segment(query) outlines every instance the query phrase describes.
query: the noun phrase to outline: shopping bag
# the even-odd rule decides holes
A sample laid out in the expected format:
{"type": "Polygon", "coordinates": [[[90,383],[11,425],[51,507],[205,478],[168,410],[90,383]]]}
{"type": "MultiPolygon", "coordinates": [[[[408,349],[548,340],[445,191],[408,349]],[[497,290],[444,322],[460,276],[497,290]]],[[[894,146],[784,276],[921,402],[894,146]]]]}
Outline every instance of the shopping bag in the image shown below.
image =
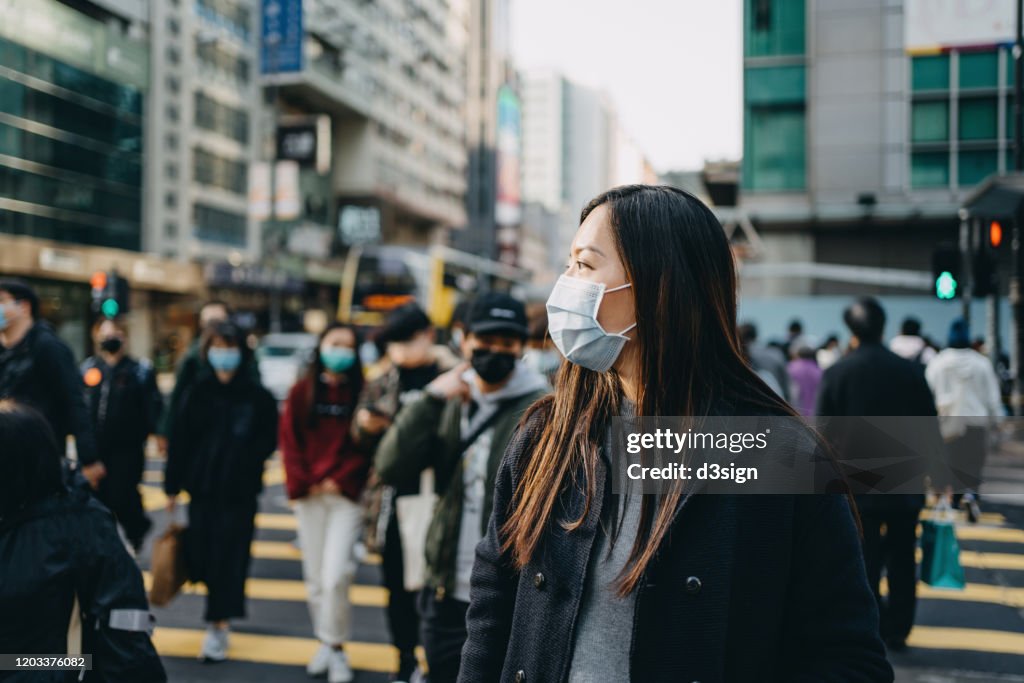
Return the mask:
{"type": "Polygon", "coordinates": [[[963,590],[965,586],[964,573],[959,559],[960,549],[956,536],[951,509],[945,515],[941,514],[942,509],[938,507],[932,518],[922,520],[921,547],[922,545],[921,580],[925,583],[936,588],[963,590]]]}
{"type": "Polygon", "coordinates": [[[406,591],[419,591],[425,583],[426,566],[425,549],[427,533],[438,497],[434,491],[434,473],[432,469],[426,469],[421,474],[419,494],[395,497],[395,510],[401,539],[404,570],[403,582],[406,591]]]}
{"type": "Polygon", "coordinates": [[[176,523],[171,523],[160,537],[155,541],[152,552],[151,563],[152,584],[150,590],[150,603],[155,606],[165,606],[176,596],[187,579],[184,558],[184,537],[185,527],[176,523]]]}

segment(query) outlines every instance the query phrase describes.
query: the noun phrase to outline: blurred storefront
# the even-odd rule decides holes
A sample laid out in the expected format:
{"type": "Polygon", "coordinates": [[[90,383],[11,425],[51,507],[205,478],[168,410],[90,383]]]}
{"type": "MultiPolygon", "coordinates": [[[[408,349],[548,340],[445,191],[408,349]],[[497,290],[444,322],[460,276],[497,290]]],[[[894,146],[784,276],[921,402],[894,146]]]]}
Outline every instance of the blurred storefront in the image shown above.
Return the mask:
{"type": "Polygon", "coordinates": [[[132,352],[137,355],[151,357],[160,365],[172,363],[179,346],[173,341],[193,327],[196,309],[203,294],[201,273],[198,266],[140,253],[99,247],[74,246],[46,240],[0,234],[0,274],[23,279],[37,289],[41,299],[43,317],[52,322],[79,359],[91,351],[88,331],[94,316],[90,306],[90,278],[98,271],[115,270],[129,281],[131,292],[130,312],[127,316],[132,352]]]}

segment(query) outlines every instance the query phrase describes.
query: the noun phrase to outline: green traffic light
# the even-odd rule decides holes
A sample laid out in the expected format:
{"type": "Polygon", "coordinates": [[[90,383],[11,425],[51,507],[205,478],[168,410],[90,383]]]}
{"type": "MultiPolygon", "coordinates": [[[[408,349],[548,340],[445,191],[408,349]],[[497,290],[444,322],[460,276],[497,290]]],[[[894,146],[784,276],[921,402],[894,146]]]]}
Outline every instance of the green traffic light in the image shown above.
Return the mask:
{"type": "Polygon", "coordinates": [[[119,305],[115,299],[107,299],[102,302],[101,310],[106,317],[111,319],[117,317],[119,310],[119,305]]]}
{"type": "Polygon", "coordinates": [[[937,298],[945,300],[949,300],[955,298],[957,288],[958,284],[956,280],[949,271],[943,271],[936,280],[935,285],[935,289],[937,298]]]}

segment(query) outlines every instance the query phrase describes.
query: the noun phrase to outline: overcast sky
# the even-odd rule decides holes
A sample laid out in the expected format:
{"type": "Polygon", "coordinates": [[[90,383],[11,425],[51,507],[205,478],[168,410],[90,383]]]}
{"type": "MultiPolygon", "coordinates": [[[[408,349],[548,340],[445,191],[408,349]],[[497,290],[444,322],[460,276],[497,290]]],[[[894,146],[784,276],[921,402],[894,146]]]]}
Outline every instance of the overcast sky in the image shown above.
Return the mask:
{"type": "Polygon", "coordinates": [[[742,100],[741,93],[742,45],[741,0],[511,0],[511,34],[513,55],[519,68],[552,68],[577,81],[605,89],[616,106],[623,125],[658,171],[699,168],[705,159],[724,158],[740,159],[742,148],[742,100]]]}

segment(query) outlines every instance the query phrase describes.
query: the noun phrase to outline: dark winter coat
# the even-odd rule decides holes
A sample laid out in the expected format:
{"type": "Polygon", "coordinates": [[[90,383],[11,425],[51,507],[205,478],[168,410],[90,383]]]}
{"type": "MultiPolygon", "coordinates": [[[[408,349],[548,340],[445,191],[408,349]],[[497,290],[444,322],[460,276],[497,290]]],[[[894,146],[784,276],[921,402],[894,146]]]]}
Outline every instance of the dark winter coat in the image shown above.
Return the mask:
{"type": "MultiPolygon", "coordinates": [[[[415,478],[426,468],[435,468],[435,490],[439,497],[428,531],[425,545],[427,569],[425,583],[439,595],[454,594],[457,555],[465,490],[462,467],[464,451],[460,430],[462,399],[442,400],[428,394],[404,407],[378,447],[374,463],[382,480],[387,483],[415,478]]],[[[503,402],[490,427],[493,432],[485,482],[482,520],[486,524],[490,515],[495,479],[505,448],[517,424],[528,407],[545,394],[543,390],[533,390],[503,402]]]]}
{"type": "Polygon", "coordinates": [[[53,429],[62,450],[68,434],[75,437],[78,459],[81,464],[91,464],[98,459],[92,426],[83,396],[83,383],[72,352],[46,322],[36,322],[21,342],[8,349],[0,347],[0,399],[10,398],[29,405],[42,413],[53,429]]]}
{"type": "MultiPolygon", "coordinates": [[[[631,680],[640,683],[783,681],[787,683],[830,681],[873,683],[894,680],[878,631],[878,611],[866,578],[857,529],[845,496],[698,495],[684,497],[669,535],[638,585],[634,624],[623,624],[623,637],[631,637],[630,658],[631,680]]],[[[508,519],[511,502],[543,423],[537,414],[517,433],[506,454],[497,478],[492,516],[485,539],[478,546],[472,581],[472,601],[467,617],[468,639],[463,650],[460,682],[562,683],[567,678],[585,578],[602,508],[612,502],[607,461],[599,459],[596,490],[605,494],[596,498],[581,529],[568,533],[556,524],[550,525],[533,560],[522,572],[513,570],[509,554],[501,551],[503,536],[499,531],[508,519]]],[[[573,520],[583,510],[584,496],[576,487],[563,491],[555,508],[573,520]]]]}
{"type": "MultiPolygon", "coordinates": [[[[871,343],[862,345],[823,372],[815,414],[826,417],[890,416],[931,418],[937,415],[934,399],[924,375],[924,365],[902,358],[879,343],[871,343]]],[[[833,441],[837,451],[845,461],[853,461],[860,457],[877,458],[883,453],[899,458],[905,449],[901,444],[911,444],[921,453],[929,441],[932,461],[925,466],[938,466],[942,448],[937,419],[927,421],[915,420],[887,423],[891,429],[900,426],[911,431],[905,438],[887,439],[875,438],[873,430],[856,430],[833,441]]],[[[857,504],[862,509],[920,508],[925,503],[923,494],[866,495],[857,497],[857,504]]],[[[847,430],[854,423],[846,419],[847,430]]]]}
{"type": "MultiPolygon", "coordinates": [[[[82,612],[82,652],[93,654],[93,671],[86,676],[85,681],[117,683],[153,683],[167,681],[162,665],[146,632],[113,628],[111,616],[139,615],[149,609],[141,574],[120,540],[113,516],[93,497],[81,491],[69,490],[63,495],[55,495],[38,502],[13,517],[0,522],[0,634],[0,653],[57,654],[67,652],[67,634],[72,605],[77,594],[82,612]]],[[[77,680],[77,673],[33,673],[0,675],[4,681],[51,682],[77,680]]]]}
{"type": "Polygon", "coordinates": [[[81,372],[86,381],[85,396],[88,410],[94,425],[97,446],[109,470],[119,467],[127,469],[134,477],[135,471],[141,477],[146,439],[155,431],[162,409],[162,398],[156,383],[155,373],[150,363],[125,356],[112,368],[100,356],[92,356],[81,365],[81,372]],[[95,376],[99,380],[90,385],[95,376]]]}
{"type": "Polygon", "coordinates": [[[250,371],[243,365],[228,384],[222,384],[212,372],[203,372],[181,400],[173,420],[173,431],[169,440],[164,487],[167,495],[176,495],[184,489],[196,500],[245,503],[254,502],[262,490],[262,479],[265,461],[276,450],[278,417],[276,401],[267,390],[251,378],[250,371]]]}

